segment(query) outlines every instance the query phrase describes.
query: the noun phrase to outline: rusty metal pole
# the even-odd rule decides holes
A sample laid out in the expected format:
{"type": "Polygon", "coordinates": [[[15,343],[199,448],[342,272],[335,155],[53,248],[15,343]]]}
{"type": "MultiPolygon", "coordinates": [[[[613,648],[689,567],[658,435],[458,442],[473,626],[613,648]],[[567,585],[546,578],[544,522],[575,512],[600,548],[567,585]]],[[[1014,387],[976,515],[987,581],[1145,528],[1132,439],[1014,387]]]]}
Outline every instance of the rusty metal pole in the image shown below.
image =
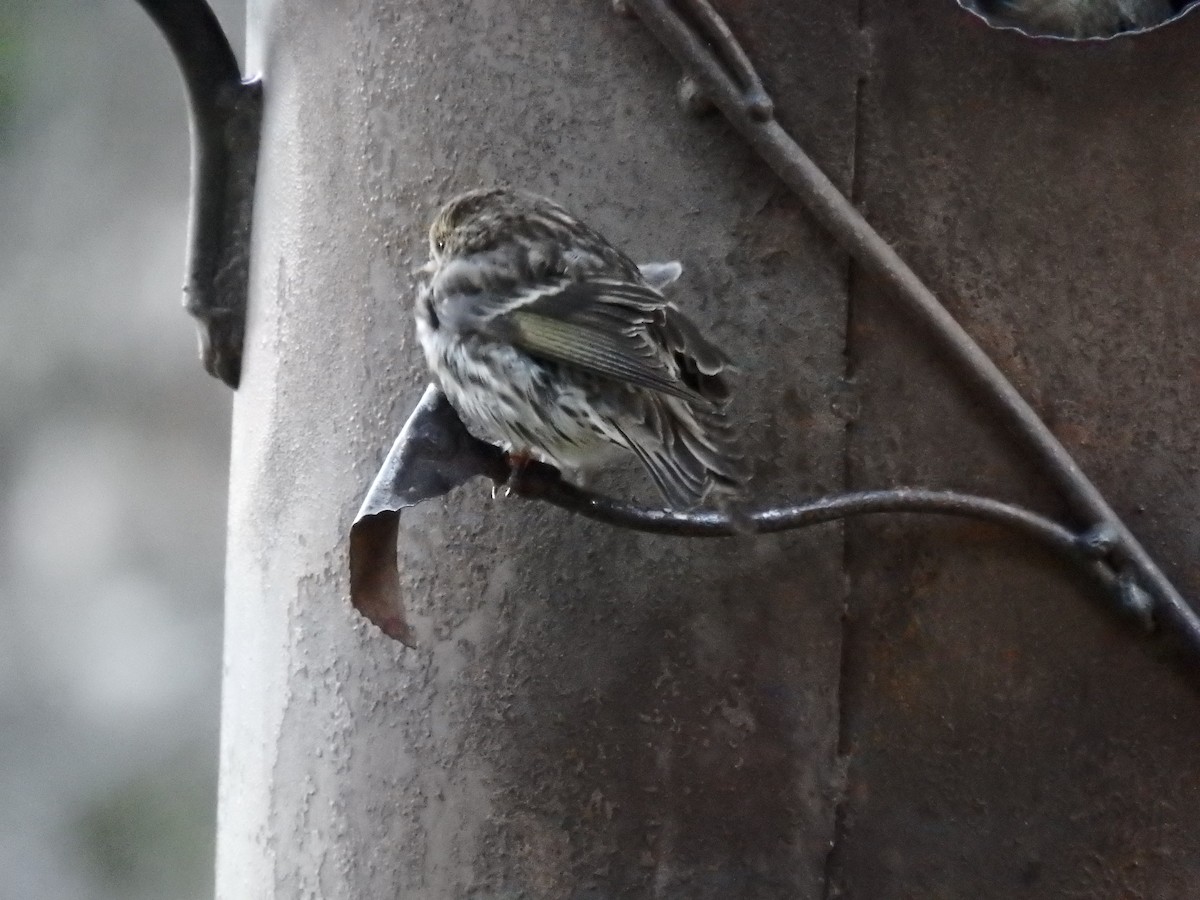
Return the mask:
{"type": "MultiPolygon", "coordinates": [[[[551,194],[587,216],[641,259],[680,257],[686,269],[678,299],[746,364],[740,403],[764,496],[801,496],[843,484],[846,423],[832,403],[845,367],[846,263],[793,199],[720,120],[688,118],[675,104],[676,65],[637,24],[613,15],[605,3],[510,4],[497,0],[347,1],[251,0],[251,67],[264,70],[265,103],[244,364],[234,416],[218,865],[218,897],[822,897],[834,822],[843,574],[840,530],[709,543],[621,532],[535,503],[493,501],[480,483],[406,514],[399,539],[404,588],[419,648],[408,651],[363,621],[348,604],[345,537],[363,491],[426,379],[410,321],[410,270],[424,257],[424,226],[437,204],[464,188],[501,180],[551,194]]],[[[783,4],[747,3],[744,40],[784,106],[807,110],[800,134],[819,163],[848,189],[855,127],[856,1],[783,4]],[[806,35],[803,55],[785,35],[806,35]]],[[[609,486],[617,495],[648,491],[635,472],[620,472],[609,486]]]]}
{"type": "MultiPolygon", "coordinates": [[[[407,651],[358,618],[348,603],[347,526],[381,457],[426,379],[411,337],[408,272],[423,257],[423,227],[434,206],[464,187],[501,180],[557,195],[643,258],[683,258],[682,303],[746,363],[742,407],[763,499],[908,483],[1001,492],[1037,509],[1056,499],[919,332],[891,312],[895,287],[847,261],[725,123],[687,119],[673,104],[674,67],[638,25],[609,16],[603,3],[521,10],[495,0],[350,3],[315,10],[295,0],[251,3],[251,68],[264,68],[267,88],[245,373],[235,410],[219,853],[219,896],[739,897],[1123,895],[1192,896],[1198,786],[1194,692],[1092,609],[1065,568],[968,526],[909,533],[882,524],[709,543],[640,535],[564,516],[547,505],[490,502],[482,485],[405,512],[400,537],[402,588],[418,649],[407,651]]],[[[1195,594],[1195,305],[1185,261],[1195,259],[1195,193],[1187,190],[1196,126],[1181,86],[1196,78],[1185,21],[1133,39],[1073,47],[992,31],[954,4],[720,3],[742,51],[718,61],[737,81],[757,69],[768,92],[743,84],[748,111],[775,120],[895,243],[1087,469],[1181,585],[1195,594]]],[[[694,25],[722,24],[696,0],[670,5],[694,25]]],[[[690,111],[703,110],[702,79],[680,90],[690,111]]],[[[628,472],[602,487],[616,497],[638,492],[628,472]]]]}

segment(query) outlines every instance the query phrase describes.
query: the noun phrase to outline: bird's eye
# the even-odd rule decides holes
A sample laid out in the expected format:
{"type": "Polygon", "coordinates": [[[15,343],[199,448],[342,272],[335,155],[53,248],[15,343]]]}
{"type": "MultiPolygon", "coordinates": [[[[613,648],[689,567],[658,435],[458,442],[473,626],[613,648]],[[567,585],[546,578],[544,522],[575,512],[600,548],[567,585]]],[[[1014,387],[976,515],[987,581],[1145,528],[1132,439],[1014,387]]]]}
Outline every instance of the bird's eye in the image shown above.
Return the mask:
{"type": "Polygon", "coordinates": [[[444,251],[445,247],[445,240],[441,238],[437,238],[435,242],[435,247],[438,252],[444,251]]]}

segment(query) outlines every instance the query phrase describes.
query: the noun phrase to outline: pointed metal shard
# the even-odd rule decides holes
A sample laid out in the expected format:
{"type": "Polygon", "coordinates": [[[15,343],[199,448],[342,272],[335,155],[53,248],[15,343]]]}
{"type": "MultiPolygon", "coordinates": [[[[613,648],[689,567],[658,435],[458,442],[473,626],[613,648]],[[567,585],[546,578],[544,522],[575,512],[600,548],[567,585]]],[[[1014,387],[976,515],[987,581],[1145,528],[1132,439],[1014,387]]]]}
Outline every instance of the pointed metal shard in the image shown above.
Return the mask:
{"type": "Polygon", "coordinates": [[[389,636],[411,647],[416,644],[407,621],[400,588],[397,545],[399,518],[402,510],[443,494],[477,476],[484,475],[503,480],[509,475],[502,451],[471,436],[441,391],[435,385],[430,385],[398,436],[371,485],[351,527],[349,543],[350,594],[353,606],[389,636]]]}

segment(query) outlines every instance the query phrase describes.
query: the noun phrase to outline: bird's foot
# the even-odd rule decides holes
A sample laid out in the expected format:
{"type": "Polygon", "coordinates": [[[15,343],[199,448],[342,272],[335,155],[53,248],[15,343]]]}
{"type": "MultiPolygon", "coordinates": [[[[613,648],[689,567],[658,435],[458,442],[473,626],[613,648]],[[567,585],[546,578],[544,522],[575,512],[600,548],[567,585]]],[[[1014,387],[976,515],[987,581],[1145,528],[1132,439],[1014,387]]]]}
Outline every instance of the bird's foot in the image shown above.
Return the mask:
{"type": "Polygon", "coordinates": [[[503,485],[493,484],[491,490],[492,499],[499,497],[507,498],[518,492],[526,472],[535,461],[532,455],[525,451],[509,451],[504,455],[509,469],[508,479],[503,485]]]}
{"type": "Polygon", "coordinates": [[[490,499],[507,498],[518,492],[518,487],[521,482],[523,474],[533,461],[532,457],[528,452],[512,451],[506,451],[503,456],[504,464],[507,470],[507,475],[502,477],[499,473],[492,475],[493,481],[490,490],[490,499]]]}
{"type": "Polygon", "coordinates": [[[530,497],[535,497],[544,493],[548,488],[561,480],[561,473],[557,468],[536,458],[527,451],[510,451],[504,456],[510,472],[502,486],[503,496],[516,495],[530,497]]]}
{"type": "Polygon", "coordinates": [[[534,460],[533,456],[525,452],[514,450],[509,450],[509,479],[504,486],[504,497],[510,497],[516,493],[521,493],[520,489],[525,476],[534,460]]]}

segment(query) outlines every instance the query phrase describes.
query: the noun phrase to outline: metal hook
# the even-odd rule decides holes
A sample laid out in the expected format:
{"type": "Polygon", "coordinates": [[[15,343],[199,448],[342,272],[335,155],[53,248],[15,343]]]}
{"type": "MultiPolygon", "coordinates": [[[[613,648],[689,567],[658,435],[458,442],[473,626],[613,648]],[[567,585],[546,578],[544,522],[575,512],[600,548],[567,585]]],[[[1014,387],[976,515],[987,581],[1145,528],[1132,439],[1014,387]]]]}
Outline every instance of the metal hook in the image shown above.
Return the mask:
{"type": "Polygon", "coordinates": [[[240,378],[248,283],[250,230],[259,144],[262,104],[262,85],[260,79],[243,80],[235,56],[215,14],[204,0],[137,0],[163,33],[175,56],[185,84],[191,120],[192,146],[191,204],[183,306],[198,321],[202,363],[210,374],[236,389],[240,378]]]}

